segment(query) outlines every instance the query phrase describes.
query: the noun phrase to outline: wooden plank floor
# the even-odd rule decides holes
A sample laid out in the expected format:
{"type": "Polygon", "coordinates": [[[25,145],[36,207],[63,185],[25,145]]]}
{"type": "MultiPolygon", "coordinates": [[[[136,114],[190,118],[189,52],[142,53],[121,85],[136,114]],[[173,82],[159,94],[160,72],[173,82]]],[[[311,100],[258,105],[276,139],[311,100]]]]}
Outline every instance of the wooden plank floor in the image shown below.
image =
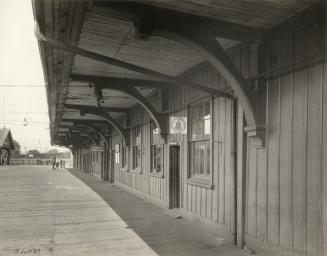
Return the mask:
{"type": "Polygon", "coordinates": [[[152,255],[225,255],[234,256],[243,255],[240,250],[229,244],[222,244],[217,236],[209,232],[197,229],[183,219],[175,219],[167,215],[160,209],[148,203],[121,189],[82,173],[75,174],[77,178],[66,170],[52,171],[50,167],[36,166],[5,166],[0,168],[0,255],[56,255],[60,256],[73,255],[139,255],[143,256],[152,255]]]}

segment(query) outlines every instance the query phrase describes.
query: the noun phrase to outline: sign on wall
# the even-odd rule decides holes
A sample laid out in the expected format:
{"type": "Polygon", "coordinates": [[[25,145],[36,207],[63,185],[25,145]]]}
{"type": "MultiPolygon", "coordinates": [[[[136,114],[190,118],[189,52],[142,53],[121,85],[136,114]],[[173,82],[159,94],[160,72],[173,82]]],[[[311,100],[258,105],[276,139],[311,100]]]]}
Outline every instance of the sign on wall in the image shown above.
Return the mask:
{"type": "Polygon", "coordinates": [[[101,152],[105,150],[103,149],[105,148],[97,146],[93,146],[91,149],[91,151],[101,151],[101,152]]]}
{"type": "Polygon", "coordinates": [[[187,117],[177,117],[173,116],[175,117],[170,117],[170,133],[173,134],[187,134],[187,117]]]}

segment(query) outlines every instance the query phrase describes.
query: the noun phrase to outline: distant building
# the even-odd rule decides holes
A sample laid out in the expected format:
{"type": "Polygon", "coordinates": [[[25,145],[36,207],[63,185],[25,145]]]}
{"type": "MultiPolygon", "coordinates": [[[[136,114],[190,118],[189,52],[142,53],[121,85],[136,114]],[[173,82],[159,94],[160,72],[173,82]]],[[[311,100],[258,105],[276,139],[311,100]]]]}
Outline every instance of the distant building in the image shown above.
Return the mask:
{"type": "Polygon", "coordinates": [[[0,128],[0,165],[6,164],[10,164],[10,150],[14,150],[15,148],[12,137],[10,129],[6,128],[2,128],[1,130],[0,128]]]}

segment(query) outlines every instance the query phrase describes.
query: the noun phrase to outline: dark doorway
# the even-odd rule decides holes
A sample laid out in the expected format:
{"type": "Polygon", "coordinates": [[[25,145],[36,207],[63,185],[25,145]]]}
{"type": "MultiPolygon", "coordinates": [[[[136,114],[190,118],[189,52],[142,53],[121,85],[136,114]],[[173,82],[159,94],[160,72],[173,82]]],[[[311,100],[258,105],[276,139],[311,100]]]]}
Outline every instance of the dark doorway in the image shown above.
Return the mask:
{"type": "Polygon", "coordinates": [[[169,207],[170,209],[175,208],[179,208],[180,206],[180,147],[176,145],[173,145],[169,147],[169,207]]]}
{"type": "Polygon", "coordinates": [[[114,179],[115,167],[115,150],[113,149],[111,150],[110,165],[109,178],[110,183],[114,183],[114,179]]]}

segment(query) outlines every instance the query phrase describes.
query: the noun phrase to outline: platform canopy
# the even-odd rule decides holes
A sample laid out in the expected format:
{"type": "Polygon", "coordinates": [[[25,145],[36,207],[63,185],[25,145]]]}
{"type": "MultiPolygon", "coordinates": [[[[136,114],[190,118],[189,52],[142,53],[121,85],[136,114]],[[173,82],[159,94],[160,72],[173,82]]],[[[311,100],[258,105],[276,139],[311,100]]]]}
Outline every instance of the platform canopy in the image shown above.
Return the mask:
{"type": "MultiPolygon", "coordinates": [[[[102,130],[103,122],[111,118],[104,133],[110,133],[110,129],[120,129],[123,135],[124,123],[119,121],[123,119],[125,112],[140,103],[161,126],[162,121],[161,114],[151,107],[145,100],[146,96],[155,91],[163,90],[172,86],[188,86],[193,89],[203,91],[213,95],[238,97],[243,105],[250,124],[256,122],[254,106],[251,105],[251,93],[235,68],[229,68],[229,59],[220,58],[217,66],[222,63],[222,75],[237,83],[231,83],[231,90],[225,91],[216,90],[209,86],[183,80],[183,74],[211,60],[205,47],[217,43],[216,50],[226,51],[242,43],[266,38],[281,22],[307,8],[316,1],[312,0],[301,1],[287,0],[282,1],[268,0],[246,1],[231,1],[225,0],[209,1],[179,0],[169,1],[85,1],[33,0],[34,17],[37,24],[37,34],[46,83],[51,127],[50,126],[52,144],[65,144],[67,133],[62,126],[72,125],[74,120],[89,122],[102,130]],[[193,32],[197,39],[201,39],[202,27],[213,36],[211,41],[192,41],[193,32]],[[249,104],[249,112],[245,110],[249,104]],[[100,109],[102,114],[98,114],[100,109]]],[[[86,131],[93,131],[90,127],[86,131]]]]}

